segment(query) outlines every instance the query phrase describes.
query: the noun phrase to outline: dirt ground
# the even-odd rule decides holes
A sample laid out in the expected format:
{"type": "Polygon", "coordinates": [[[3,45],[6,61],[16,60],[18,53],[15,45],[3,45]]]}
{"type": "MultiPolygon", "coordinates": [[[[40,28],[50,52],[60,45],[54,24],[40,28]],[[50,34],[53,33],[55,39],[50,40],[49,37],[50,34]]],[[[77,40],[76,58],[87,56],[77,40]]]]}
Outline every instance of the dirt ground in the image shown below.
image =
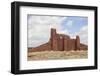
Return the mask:
{"type": "Polygon", "coordinates": [[[27,56],[28,60],[27,58],[28,61],[37,60],[49,60],[62,59],[81,59],[88,58],[88,54],[87,50],[79,50],[75,51],[74,50],[70,51],[48,51],[34,52],[28,52],[28,58],[27,56]]]}

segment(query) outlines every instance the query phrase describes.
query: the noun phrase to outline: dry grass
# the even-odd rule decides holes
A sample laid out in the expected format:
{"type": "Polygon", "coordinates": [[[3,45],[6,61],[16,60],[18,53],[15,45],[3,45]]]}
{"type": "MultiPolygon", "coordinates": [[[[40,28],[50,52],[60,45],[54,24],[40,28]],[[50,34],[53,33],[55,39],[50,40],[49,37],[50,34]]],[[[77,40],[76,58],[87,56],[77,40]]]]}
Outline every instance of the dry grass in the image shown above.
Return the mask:
{"type": "Polygon", "coordinates": [[[28,52],[28,61],[37,60],[48,60],[61,59],[79,59],[88,58],[88,55],[87,50],[82,50],[78,51],[48,51],[34,52],[28,52]]]}

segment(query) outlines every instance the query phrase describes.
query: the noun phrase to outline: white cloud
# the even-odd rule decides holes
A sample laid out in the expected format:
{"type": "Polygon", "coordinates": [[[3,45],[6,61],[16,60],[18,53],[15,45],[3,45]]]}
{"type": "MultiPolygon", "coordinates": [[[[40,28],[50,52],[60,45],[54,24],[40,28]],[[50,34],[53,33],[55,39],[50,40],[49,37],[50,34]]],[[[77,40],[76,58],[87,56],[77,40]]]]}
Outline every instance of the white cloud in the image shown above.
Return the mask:
{"type": "MultiPolygon", "coordinates": [[[[28,20],[28,47],[35,47],[40,45],[49,41],[50,37],[50,28],[56,28],[57,32],[57,33],[66,34],[71,36],[71,38],[76,38],[76,35],[79,35],[80,37],[80,39],[81,43],[88,44],[88,26],[85,26],[80,29],[80,31],[73,34],[69,33],[69,31],[67,30],[62,30],[63,25],[62,27],[61,22],[66,18],[68,17],[62,17],[58,16],[60,17],[56,16],[58,17],[54,16],[39,16],[29,15],[28,20]]],[[[71,20],[68,24],[71,26],[73,23],[71,20]]]]}
{"type": "Polygon", "coordinates": [[[81,38],[81,42],[85,44],[88,44],[88,26],[84,26],[79,33],[79,34],[81,38]]]}
{"type": "Polygon", "coordinates": [[[78,32],[75,34],[80,36],[80,38],[81,43],[83,43],[88,45],[88,26],[87,25],[83,27],[82,27],[79,32],[78,32]]]}
{"type": "Polygon", "coordinates": [[[28,20],[28,46],[31,47],[35,47],[44,43],[48,42],[50,37],[50,28],[56,28],[57,32],[60,32],[64,33],[68,32],[67,30],[65,31],[60,30],[62,29],[62,26],[60,25],[63,19],[67,17],[62,17],[58,16],[60,17],[56,16],[58,17],[54,16],[39,16],[29,15],[28,20]]]}
{"type": "Polygon", "coordinates": [[[84,44],[88,45],[88,26],[87,25],[82,27],[81,27],[79,31],[74,33],[69,33],[68,35],[72,38],[76,38],[76,36],[77,34],[80,38],[80,42],[84,44]]]}

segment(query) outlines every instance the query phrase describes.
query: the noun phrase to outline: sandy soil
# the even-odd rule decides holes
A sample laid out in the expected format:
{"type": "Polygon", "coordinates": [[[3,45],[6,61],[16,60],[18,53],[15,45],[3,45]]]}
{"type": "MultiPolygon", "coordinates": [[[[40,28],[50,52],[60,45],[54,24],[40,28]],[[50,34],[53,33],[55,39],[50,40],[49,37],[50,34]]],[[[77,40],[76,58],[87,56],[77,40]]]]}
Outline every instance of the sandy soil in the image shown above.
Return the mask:
{"type": "Polygon", "coordinates": [[[49,60],[62,59],[81,59],[88,58],[88,54],[87,50],[81,50],[77,51],[79,50],[75,51],[71,50],[73,51],[48,51],[34,52],[28,52],[28,61],[37,60],[49,60]]]}

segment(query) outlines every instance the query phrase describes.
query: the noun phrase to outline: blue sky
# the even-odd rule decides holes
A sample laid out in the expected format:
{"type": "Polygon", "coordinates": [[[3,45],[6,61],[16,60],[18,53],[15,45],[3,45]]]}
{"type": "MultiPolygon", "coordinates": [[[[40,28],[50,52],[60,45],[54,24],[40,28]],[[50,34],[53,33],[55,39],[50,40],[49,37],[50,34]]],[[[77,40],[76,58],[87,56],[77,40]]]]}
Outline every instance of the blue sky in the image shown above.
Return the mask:
{"type": "Polygon", "coordinates": [[[74,33],[80,31],[81,28],[88,25],[88,18],[86,17],[73,16],[69,16],[67,17],[61,22],[62,28],[63,26],[62,30],[66,30],[66,28],[69,32],[70,33],[74,33]]]}
{"type": "Polygon", "coordinates": [[[57,31],[57,33],[65,34],[71,36],[69,37],[75,38],[77,34],[78,35],[80,36],[80,39],[81,43],[88,44],[88,19],[87,17],[77,16],[51,16],[47,15],[49,16],[41,15],[34,15],[30,14],[32,15],[29,14],[27,17],[28,25],[28,47],[35,47],[45,43],[49,41],[50,37],[50,32],[51,28],[55,28],[57,31]]]}

